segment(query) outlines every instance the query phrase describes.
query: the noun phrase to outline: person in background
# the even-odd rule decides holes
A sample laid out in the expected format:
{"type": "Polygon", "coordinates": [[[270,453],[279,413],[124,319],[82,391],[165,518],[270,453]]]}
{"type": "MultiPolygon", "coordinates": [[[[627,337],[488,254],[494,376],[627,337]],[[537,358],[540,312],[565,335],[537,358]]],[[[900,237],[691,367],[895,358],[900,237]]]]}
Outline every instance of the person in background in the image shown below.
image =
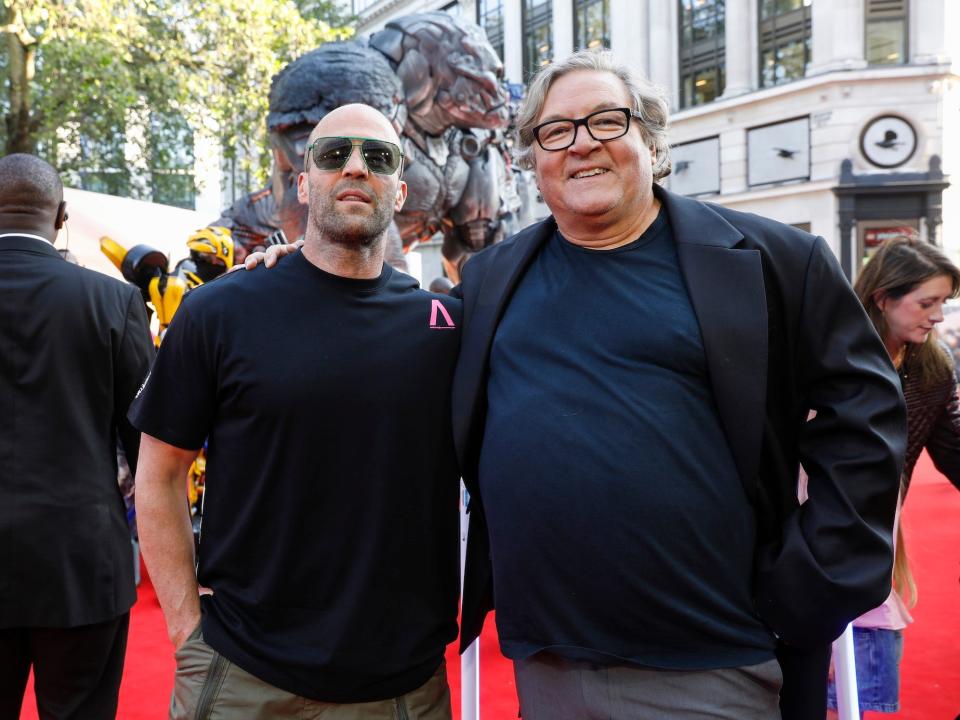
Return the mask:
{"type": "Polygon", "coordinates": [[[61,179],[49,164],[30,154],[13,154],[0,159],[0,718],[18,718],[31,666],[39,716],[45,720],[102,720],[115,717],[126,648],[130,609],[136,599],[133,558],[124,504],[117,486],[117,439],[134,465],[138,454],[139,435],[125,418],[129,405],[146,376],[154,353],[141,294],[132,286],[64,260],[52,244],[67,218],[61,179]]]}
{"type": "MultiPolygon", "coordinates": [[[[935,245],[903,236],[886,242],[875,254],[855,281],[855,291],[882,339],[900,377],[907,406],[907,446],[898,505],[898,521],[895,525],[896,548],[892,591],[884,603],[854,621],[854,641],[860,712],[899,712],[899,668],[902,651],[902,630],[913,621],[908,610],[916,601],[917,594],[905,547],[899,515],[909,488],[913,470],[923,448],[927,450],[936,468],[960,489],[960,411],[953,361],[933,329],[944,320],[943,304],[960,293],[960,270],[935,245]]],[[[836,717],[835,687],[831,680],[828,692],[829,717],[836,717]]]]}

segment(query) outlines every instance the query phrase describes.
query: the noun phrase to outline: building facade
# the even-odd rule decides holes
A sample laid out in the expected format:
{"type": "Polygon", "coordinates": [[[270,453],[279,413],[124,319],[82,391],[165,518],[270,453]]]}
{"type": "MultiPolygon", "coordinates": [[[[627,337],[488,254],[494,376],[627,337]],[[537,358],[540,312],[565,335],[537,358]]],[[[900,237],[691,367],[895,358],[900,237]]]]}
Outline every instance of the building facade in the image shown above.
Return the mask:
{"type": "Polygon", "coordinates": [[[504,61],[506,80],[521,84],[542,66],[583,47],[608,48],[663,89],[670,100],[674,171],[664,184],[672,190],[809,229],[826,239],[852,277],[871,248],[890,235],[912,228],[927,240],[941,244],[956,258],[960,250],[960,37],[948,28],[960,29],[960,3],[952,0],[462,0],[353,0],[353,10],[360,18],[358,35],[375,31],[397,16],[429,10],[443,10],[479,22],[504,61]]]}

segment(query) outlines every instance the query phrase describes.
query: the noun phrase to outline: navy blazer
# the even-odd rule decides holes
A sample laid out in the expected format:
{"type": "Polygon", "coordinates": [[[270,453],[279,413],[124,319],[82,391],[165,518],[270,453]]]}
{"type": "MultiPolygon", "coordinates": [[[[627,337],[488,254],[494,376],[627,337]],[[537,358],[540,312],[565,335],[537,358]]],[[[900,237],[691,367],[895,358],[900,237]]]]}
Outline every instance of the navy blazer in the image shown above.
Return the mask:
{"type": "MultiPolygon", "coordinates": [[[[898,379],[881,341],[824,240],[781,223],[676,195],[654,186],[672,226],[682,272],[702,336],[710,380],[721,422],[746,493],[755,507],[758,529],[755,595],[757,613],[782,642],[799,648],[817,648],[837,637],[848,622],[884,601],[891,589],[893,523],[905,443],[905,407],[898,379]],[[797,498],[798,465],[801,461],[809,476],[809,501],[800,507],[797,498]],[[810,409],[818,414],[807,422],[810,409]]],[[[463,477],[470,495],[470,522],[462,612],[461,650],[477,636],[495,599],[483,502],[477,475],[486,414],[486,387],[490,350],[500,318],[531,261],[557,228],[552,217],[473,257],[463,268],[462,283],[455,292],[464,300],[463,338],[453,391],[453,429],[463,477]]]]}

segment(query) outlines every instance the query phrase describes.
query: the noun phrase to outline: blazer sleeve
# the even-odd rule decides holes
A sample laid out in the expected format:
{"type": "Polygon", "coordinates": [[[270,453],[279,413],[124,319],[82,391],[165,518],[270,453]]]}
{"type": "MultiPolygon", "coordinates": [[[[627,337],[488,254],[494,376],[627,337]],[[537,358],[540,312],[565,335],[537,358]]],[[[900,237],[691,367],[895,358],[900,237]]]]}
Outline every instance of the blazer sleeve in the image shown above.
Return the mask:
{"type": "Polygon", "coordinates": [[[757,592],[758,612],[782,642],[799,647],[810,647],[836,639],[851,620],[883,602],[891,590],[893,525],[906,443],[906,412],[899,380],[880,340],[824,239],[817,237],[807,263],[796,323],[796,367],[798,388],[806,407],[817,412],[814,418],[799,417],[798,456],[808,475],[808,500],[784,519],[780,547],[768,547],[760,555],[757,592]]]}
{"type": "Polygon", "coordinates": [[[140,435],[127,418],[128,408],[147,378],[154,353],[145,306],[138,292],[131,285],[124,312],[123,327],[115,353],[114,364],[114,415],[117,432],[125,453],[131,472],[135,477],[140,441],[140,435]]]}
{"type": "Polygon", "coordinates": [[[951,387],[948,399],[938,417],[925,446],[937,470],[947,477],[950,482],[960,489],[960,405],[957,394],[957,382],[951,371],[951,387]]]}

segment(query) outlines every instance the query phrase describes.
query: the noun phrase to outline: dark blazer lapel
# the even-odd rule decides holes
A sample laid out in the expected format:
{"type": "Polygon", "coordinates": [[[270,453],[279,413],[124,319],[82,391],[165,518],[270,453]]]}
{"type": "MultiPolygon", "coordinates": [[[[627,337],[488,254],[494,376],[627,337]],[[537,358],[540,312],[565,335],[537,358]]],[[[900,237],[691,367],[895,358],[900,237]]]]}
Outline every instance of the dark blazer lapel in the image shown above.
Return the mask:
{"type": "MultiPolygon", "coordinates": [[[[479,440],[476,424],[482,420],[489,353],[497,326],[512,293],[537,252],[557,228],[552,216],[518,233],[512,240],[491,250],[489,259],[480,257],[472,262],[486,262],[475,299],[465,298],[465,311],[470,313],[465,322],[458,366],[452,393],[454,437],[460,462],[465,465],[470,440],[479,440]]],[[[464,467],[465,477],[469,468],[464,467]]]]}
{"type": "Polygon", "coordinates": [[[676,242],[680,264],[692,305],[700,327],[714,398],[736,464],[748,496],[754,500],[766,407],[768,336],[767,306],[761,257],[759,251],[737,247],[744,235],[706,205],[665,192],[657,192],[667,209],[676,242]]]}

